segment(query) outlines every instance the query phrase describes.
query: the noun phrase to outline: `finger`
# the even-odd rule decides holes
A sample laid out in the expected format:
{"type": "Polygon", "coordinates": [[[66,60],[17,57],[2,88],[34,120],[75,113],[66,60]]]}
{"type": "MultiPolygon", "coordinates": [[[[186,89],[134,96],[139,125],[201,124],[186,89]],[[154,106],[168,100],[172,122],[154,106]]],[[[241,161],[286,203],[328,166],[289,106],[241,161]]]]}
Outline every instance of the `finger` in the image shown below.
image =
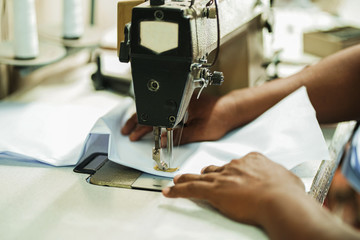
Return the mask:
{"type": "Polygon", "coordinates": [[[224,166],[220,166],[210,165],[211,166],[204,167],[201,171],[202,174],[206,174],[216,172],[220,172],[224,170],[224,166]]]}
{"type": "Polygon", "coordinates": [[[176,186],[164,188],[162,192],[165,197],[174,198],[180,198],[178,197],[186,198],[207,199],[209,198],[211,192],[212,186],[212,184],[208,182],[204,181],[193,181],[189,182],[176,184],[176,186]]]}
{"type": "Polygon", "coordinates": [[[200,175],[196,174],[179,174],[181,175],[176,175],[173,180],[173,181],[175,184],[182,183],[189,181],[193,181],[200,180],[200,175]]]}
{"type": "Polygon", "coordinates": [[[142,138],[143,136],[152,131],[152,127],[148,126],[139,125],[135,128],[136,129],[132,131],[129,137],[130,140],[132,141],[136,141],[142,138]]]}
{"type": "Polygon", "coordinates": [[[121,133],[124,135],[128,135],[134,130],[137,125],[138,121],[137,122],[137,117],[136,113],[132,115],[127,121],[123,127],[122,126],[121,133]]]}
{"type": "Polygon", "coordinates": [[[218,173],[214,173],[212,174],[201,175],[195,174],[188,174],[178,175],[174,177],[174,183],[176,184],[188,182],[195,181],[204,181],[211,182],[215,180],[218,176],[218,173]]]}

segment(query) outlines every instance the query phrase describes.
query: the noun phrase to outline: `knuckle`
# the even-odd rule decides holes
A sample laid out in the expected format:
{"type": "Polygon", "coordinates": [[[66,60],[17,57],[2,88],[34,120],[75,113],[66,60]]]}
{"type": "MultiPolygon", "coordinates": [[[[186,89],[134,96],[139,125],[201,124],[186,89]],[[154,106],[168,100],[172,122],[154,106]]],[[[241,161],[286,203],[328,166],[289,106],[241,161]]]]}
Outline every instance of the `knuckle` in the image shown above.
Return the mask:
{"type": "Polygon", "coordinates": [[[185,181],[186,177],[185,175],[180,175],[177,179],[176,183],[177,181],[177,183],[181,183],[185,181]]]}
{"type": "Polygon", "coordinates": [[[196,183],[194,182],[190,182],[186,185],[186,189],[188,192],[192,192],[196,190],[196,183]]]}
{"type": "Polygon", "coordinates": [[[243,161],[243,159],[241,158],[239,159],[235,159],[231,160],[229,164],[227,165],[227,169],[231,169],[235,167],[236,166],[240,165],[243,161]]]}
{"type": "Polygon", "coordinates": [[[205,168],[207,169],[204,169],[208,172],[210,172],[214,171],[215,168],[216,170],[216,166],[212,165],[209,166],[205,168]]]}
{"type": "Polygon", "coordinates": [[[228,165],[228,167],[232,165],[237,164],[242,161],[238,160],[240,159],[233,159],[233,161],[232,159],[228,165]]]}
{"type": "Polygon", "coordinates": [[[248,162],[248,161],[253,162],[261,162],[265,160],[267,158],[264,155],[258,152],[251,152],[247,154],[244,158],[244,160],[248,162]]]}
{"type": "Polygon", "coordinates": [[[224,170],[222,171],[222,175],[224,176],[231,175],[234,171],[236,164],[235,166],[234,162],[231,162],[231,163],[224,166],[224,170]]]}
{"type": "Polygon", "coordinates": [[[252,158],[256,158],[264,155],[260,154],[262,153],[256,152],[251,152],[246,155],[247,156],[248,156],[252,158]]]}
{"type": "Polygon", "coordinates": [[[204,167],[201,171],[201,173],[203,173],[204,174],[209,172],[211,168],[211,166],[206,166],[208,167],[204,167]]]}

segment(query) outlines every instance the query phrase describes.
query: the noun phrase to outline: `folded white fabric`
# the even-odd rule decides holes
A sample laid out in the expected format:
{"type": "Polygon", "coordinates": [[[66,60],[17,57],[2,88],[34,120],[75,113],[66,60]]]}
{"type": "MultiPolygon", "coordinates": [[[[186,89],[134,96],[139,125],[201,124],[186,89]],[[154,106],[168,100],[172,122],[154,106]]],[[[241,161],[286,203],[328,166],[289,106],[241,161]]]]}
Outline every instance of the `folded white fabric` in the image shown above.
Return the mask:
{"type": "MultiPolygon", "coordinates": [[[[179,170],[173,173],[158,171],[154,169],[155,163],[152,159],[151,150],[153,146],[153,141],[151,133],[139,142],[130,142],[127,136],[122,136],[119,131],[130,115],[129,109],[134,107],[131,99],[125,100],[122,105],[114,109],[99,120],[91,132],[85,145],[83,158],[94,152],[93,148],[99,145],[99,136],[105,139],[103,134],[109,134],[108,151],[108,158],[114,162],[152,174],[168,177],[181,173],[199,173],[202,168],[209,165],[223,165],[236,158],[240,158],[250,152],[257,151],[262,153],[274,161],[290,169],[306,161],[317,161],[330,159],[325,141],[315,115],[314,110],[307,95],[306,88],[302,87],[281,101],[252,122],[241,128],[234,130],[218,141],[193,143],[174,148],[174,161],[173,166],[179,166],[179,170]]],[[[102,150],[106,150],[107,140],[102,145],[102,150]]]]}
{"type": "Polygon", "coordinates": [[[73,165],[77,163],[80,157],[84,141],[97,120],[110,109],[97,107],[63,104],[28,103],[2,102],[0,105],[0,158],[29,161],[38,161],[57,166],[73,165]]]}
{"type": "Polygon", "coordinates": [[[152,159],[151,150],[153,146],[152,134],[137,142],[130,142],[127,136],[121,135],[120,130],[134,109],[133,99],[125,98],[121,104],[106,114],[109,108],[97,108],[86,106],[77,106],[35,103],[28,104],[4,102],[0,104],[0,158],[29,161],[38,161],[57,166],[73,165],[95,152],[107,153],[110,160],[148,173],[168,177],[181,173],[199,173],[204,166],[212,165],[222,165],[234,159],[239,158],[252,151],[259,151],[275,161],[290,169],[306,161],[329,160],[328,150],[321,131],[316,119],[314,110],[307,96],[306,89],[302,87],[284,99],[252,122],[241,128],[234,130],[218,141],[193,143],[174,148],[174,161],[171,166],[179,166],[179,170],[173,173],[161,172],[154,169],[155,163],[152,159]]]}

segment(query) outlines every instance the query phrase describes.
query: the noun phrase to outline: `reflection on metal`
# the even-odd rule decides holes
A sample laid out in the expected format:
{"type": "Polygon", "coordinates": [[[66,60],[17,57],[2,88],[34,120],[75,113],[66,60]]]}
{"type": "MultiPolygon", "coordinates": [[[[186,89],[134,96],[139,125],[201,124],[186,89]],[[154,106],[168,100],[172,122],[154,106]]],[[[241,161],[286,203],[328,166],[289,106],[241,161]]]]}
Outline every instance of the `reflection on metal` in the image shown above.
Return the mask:
{"type": "Polygon", "coordinates": [[[339,123],[337,127],[329,147],[329,151],[331,160],[326,160],[328,161],[323,160],[315,177],[314,178],[309,194],[315,199],[322,204],[323,203],[328,192],[334,175],[343,154],[344,147],[350,139],[356,124],[353,120],[349,122],[339,123]]]}

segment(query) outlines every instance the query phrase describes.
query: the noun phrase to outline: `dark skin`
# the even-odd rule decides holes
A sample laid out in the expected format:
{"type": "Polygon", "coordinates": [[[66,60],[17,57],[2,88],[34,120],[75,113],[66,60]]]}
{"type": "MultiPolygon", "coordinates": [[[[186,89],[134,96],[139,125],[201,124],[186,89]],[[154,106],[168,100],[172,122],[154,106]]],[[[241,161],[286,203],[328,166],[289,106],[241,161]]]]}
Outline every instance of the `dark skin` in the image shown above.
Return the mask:
{"type": "Polygon", "coordinates": [[[259,153],[252,152],[240,159],[232,160],[230,163],[220,167],[214,166],[209,166],[203,169],[201,175],[187,174],[179,175],[174,178],[175,187],[166,189],[163,193],[168,197],[176,197],[181,193],[182,197],[190,197],[200,199],[207,199],[211,205],[218,209],[225,215],[237,221],[256,225],[258,222],[262,222],[262,215],[257,213],[262,204],[263,199],[256,196],[259,195],[258,189],[262,191],[262,196],[266,196],[267,192],[283,191],[285,192],[289,191],[304,194],[304,186],[302,181],[290,172],[276,164],[266,159],[267,158],[259,153]],[[282,186],[274,184],[283,178],[287,178],[288,182],[282,186]],[[258,165],[263,165],[265,168],[258,169],[258,165]],[[265,169],[273,169],[273,171],[269,171],[265,169]],[[256,198],[256,202],[251,200],[256,198]]]}
{"type": "Polygon", "coordinates": [[[214,166],[205,167],[200,175],[190,174],[177,175],[174,179],[175,186],[163,190],[164,196],[171,198],[182,198],[205,199],[222,213],[235,221],[255,225],[263,228],[271,239],[322,239],[326,240],[337,239],[360,239],[359,234],[349,226],[341,223],[309,196],[305,193],[303,183],[299,178],[283,167],[273,162],[259,153],[250,153],[242,158],[233,160],[228,164],[220,167],[214,166]]]}
{"type": "MultiPolygon", "coordinates": [[[[228,131],[228,127],[229,121],[221,117],[227,112],[231,103],[226,99],[215,97],[216,96],[203,95],[198,99],[196,100],[197,94],[194,94],[191,101],[191,108],[188,109],[189,113],[189,117],[186,123],[187,127],[184,128],[181,138],[181,144],[192,142],[211,140],[216,140],[225,135],[228,131]],[[211,124],[215,124],[221,131],[207,131],[211,128],[211,124]],[[207,116],[210,118],[205,122],[201,116],[207,116]],[[192,130],[196,129],[195,132],[192,130]]],[[[150,126],[139,125],[137,121],[137,116],[135,113],[127,122],[120,132],[124,135],[129,135],[130,141],[136,141],[146,134],[152,131],[152,127],[150,126]]],[[[175,129],[175,136],[177,133],[177,129],[175,129]]]]}
{"type": "MultiPolygon", "coordinates": [[[[356,45],[324,59],[317,64],[309,67],[298,73],[285,79],[281,79],[264,84],[258,87],[234,90],[226,95],[221,97],[202,96],[198,99],[193,98],[189,108],[189,118],[187,123],[187,127],[183,129],[182,144],[199,141],[208,140],[217,140],[223,136],[228,132],[253,120],[288,95],[297,89],[302,86],[306,86],[311,101],[317,113],[317,117],[320,123],[332,123],[349,120],[360,119],[360,102],[358,98],[360,86],[360,45],[356,45]]],[[[129,135],[131,141],[136,141],[138,140],[152,129],[147,126],[142,126],[137,124],[136,115],[132,116],[121,130],[122,134],[129,135]]]]}
{"type": "MultiPolygon", "coordinates": [[[[221,167],[210,166],[206,168],[198,175],[185,174],[174,178],[174,186],[163,190],[164,196],[174,198],[180,197],[202,199],[206,200],[225,215],[237,221],[256,225],[264,229],[272,239],[360,239],[360,235],[355,230],[339,222],[328,212],[306,194],[301,180],[290,172],[259,153],[252,153],[235,160],[221,167]]],[[[219,139],[228,132],[253,120],[295,90],[302,86],[306,86],[311,101],[315,109],[320,123],[333,123],[343,121],[360,119],[360,44],[346,49],[324,59],[318,63],[290,77],[269,82],[258,87],[235,90],[221,97],[215,97],[210,100],[202,97],[198,100],[192,101],[189,110],[189,119],[183,131],[182,144],[190,142],[219,139]]],[[[122,130],[123,134],[130,135],[130,139],[134,141],[139,140],[150,129],[137,124],[135,116],[126,123],[122,130]]]]}

